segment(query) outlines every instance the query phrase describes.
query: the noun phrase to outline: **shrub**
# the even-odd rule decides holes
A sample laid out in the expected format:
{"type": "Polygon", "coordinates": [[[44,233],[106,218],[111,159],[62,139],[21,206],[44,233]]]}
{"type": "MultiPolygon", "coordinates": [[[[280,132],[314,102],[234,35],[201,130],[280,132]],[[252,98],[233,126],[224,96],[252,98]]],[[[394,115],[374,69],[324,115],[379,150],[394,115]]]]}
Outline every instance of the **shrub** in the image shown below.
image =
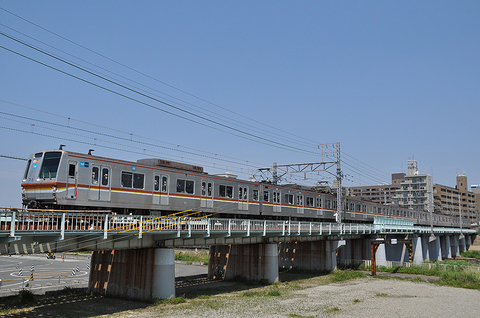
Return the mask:
{"type": "Polygon", "coordinates": [[[35,297],[34,293],[29,290],[23,289],[21,291],[20,289],[18,296],[18,300],[21,304],[25,304],[34,302],[35,301],[35,297]]]}

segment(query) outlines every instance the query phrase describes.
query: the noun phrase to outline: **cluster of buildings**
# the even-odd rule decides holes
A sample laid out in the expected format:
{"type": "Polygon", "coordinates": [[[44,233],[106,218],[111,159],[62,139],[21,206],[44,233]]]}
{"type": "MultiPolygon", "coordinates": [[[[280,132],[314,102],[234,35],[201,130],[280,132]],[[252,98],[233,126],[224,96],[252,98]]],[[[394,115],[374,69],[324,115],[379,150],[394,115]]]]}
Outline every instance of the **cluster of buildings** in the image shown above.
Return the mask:
{"type": "Polygon", "coordinates": [[[474,223],[478,224],[479,218],[479,212],[477,204],[480,200],[480,186],[473,186],[470,192],[467,183],[467,177],[461,174],[456,176],[456,184],[455,188],[437,184],[433,184],[432,176],[425,174],[419,174],[417,161],[413,160],[409,160],[407,164],[407,174],[403,173],[396,173],[392,174],[392,183],[379,185],[350,187],[348,189],[348,194],[352,196],[358,196],[376,203],[405,207],[416,210],[422,210],[444,215],[468,218],[474,223]]]}

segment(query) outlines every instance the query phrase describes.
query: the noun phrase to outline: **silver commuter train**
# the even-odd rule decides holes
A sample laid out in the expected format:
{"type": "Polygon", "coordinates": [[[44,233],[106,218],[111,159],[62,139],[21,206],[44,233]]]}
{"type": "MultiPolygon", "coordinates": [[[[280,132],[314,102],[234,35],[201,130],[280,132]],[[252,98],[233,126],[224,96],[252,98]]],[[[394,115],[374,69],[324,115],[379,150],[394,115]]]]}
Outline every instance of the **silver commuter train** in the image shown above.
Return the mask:
{"type": "MultiPolygon", "coordinates": [[[[191,209],[208,213],[214,213],[215,217],[279,219],[334,222],[336,209],[336,196],[310,187],[295,185],[275,185],[270,183],[239,180],[228,174],[222,175],[211,175],[203,171],[203,167],[159,159],[143,159],[132,162],[61,150],[46,150],[33,153],[29,157],[22,184],[22,204],[30,208],[41,208],[71,210],[91,209],[100,210],[108,210],[120,214],[164,215],[191,209]]],[[[343,222],[372,223],[375,216],[410,220],[419,225],[430,225],[430,215],[426,212],[373,203],[356,198],[345,198],[342,218],[343,222]]],[[[437,226],[460,227],[458,218],[435,214],[433,223],[437,226]]],[[[462,227],[471,227],[467,219],[462,222],[462,227]]]]}

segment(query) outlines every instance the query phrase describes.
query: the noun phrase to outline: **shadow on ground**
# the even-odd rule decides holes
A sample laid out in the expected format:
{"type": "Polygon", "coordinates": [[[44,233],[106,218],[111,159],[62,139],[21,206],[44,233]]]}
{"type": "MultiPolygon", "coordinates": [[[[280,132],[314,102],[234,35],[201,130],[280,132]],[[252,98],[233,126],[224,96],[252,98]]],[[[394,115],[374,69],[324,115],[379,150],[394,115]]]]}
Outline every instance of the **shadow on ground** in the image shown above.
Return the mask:
{"type": "Polygon", "coordinates": [[[26,301],[25,303],[19,303],[18,296],[7,297],[0,300],[0,305],[2,309],[1,316],[4,317],[87,317],[112,314],[124,311],[149,307],[150,304],[126,300],[112,299],[100,296],[89,295],[81,291],[77,291],[62,295],[54,296],[35,296],[33,300],[26,301]]]}
{"type": "MultiPolygon", "coordinates": [[[[0,298],[0,316],[9,318],[26,317],[89,317],[107,315],[133,310],[146,308],[153,305],[151,303],[136,301],[132,301],[89,294],[84,290],[79,290],[74,289],[60,291],[47,295],[30,295],[31,299],[24,299],[24,303],[20,302],[19,296],[13,296],[0,298]]],[[[176,279],[176,293],[177,297],[183,297],[187,299],[192,299],[203,295],[208,296],[224,293],[249,290],[249,289],[263,286],[261,282],[238,279],[235,281],[220,281],[207,279],[207,275],[196,275],[176,279]]],[[[283,281],[293,282],[298,280],[321,276],[326,273],[297,271],[286,271],[280,273],[280,280],[283,281]]]]}

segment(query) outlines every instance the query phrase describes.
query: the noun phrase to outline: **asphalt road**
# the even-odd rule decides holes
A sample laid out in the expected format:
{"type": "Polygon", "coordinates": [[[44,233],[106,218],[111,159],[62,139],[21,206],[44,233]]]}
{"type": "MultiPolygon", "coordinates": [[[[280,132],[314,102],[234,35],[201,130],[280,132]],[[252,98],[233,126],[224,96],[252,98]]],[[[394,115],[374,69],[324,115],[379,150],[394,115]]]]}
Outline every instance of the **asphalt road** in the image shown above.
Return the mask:
{"type": "Polygon", "coordinates": [[[29,289],[37,293],[43,293],[48,290],[52,290],[61,289],[67,286],[72,287],[80,287],[79,285],[86,285],[88,281],[90,261],[89,256],[75,256],[67,254],[63,261],[61,253],[56,259],[47,259],[45,254],[37,254],[35,255],[24,255],[0,256],[0,277],[1,283],[0,292],[0,296],[5,296],[15,293],[28,284],[29,289]],[[30,279],[33,272],[33,280],[30,279]]]}
{"type": "MultiPolygon", "coordinates": [[[[47,291],[58,290],[68,287],[79,288],[88,286],[90,259],[89,255],[81,255],[77,256],[69,254],[65,254],[65,259],[62,260],[62,254],[56,254],[56,259],[47,259],[45,254],[37,254],[33,255],[11,255],[13,256],[0,255],[0,297],[16,294],[20,290],[26,286],[36,294],[43,294],[47,291]],[[30,278],[33,272],[33,282],[30,278]]],[[[178,277],[207,274],[207,266],[201,266],[181,264],[175,264],[175,276],[178,277]]]]}

